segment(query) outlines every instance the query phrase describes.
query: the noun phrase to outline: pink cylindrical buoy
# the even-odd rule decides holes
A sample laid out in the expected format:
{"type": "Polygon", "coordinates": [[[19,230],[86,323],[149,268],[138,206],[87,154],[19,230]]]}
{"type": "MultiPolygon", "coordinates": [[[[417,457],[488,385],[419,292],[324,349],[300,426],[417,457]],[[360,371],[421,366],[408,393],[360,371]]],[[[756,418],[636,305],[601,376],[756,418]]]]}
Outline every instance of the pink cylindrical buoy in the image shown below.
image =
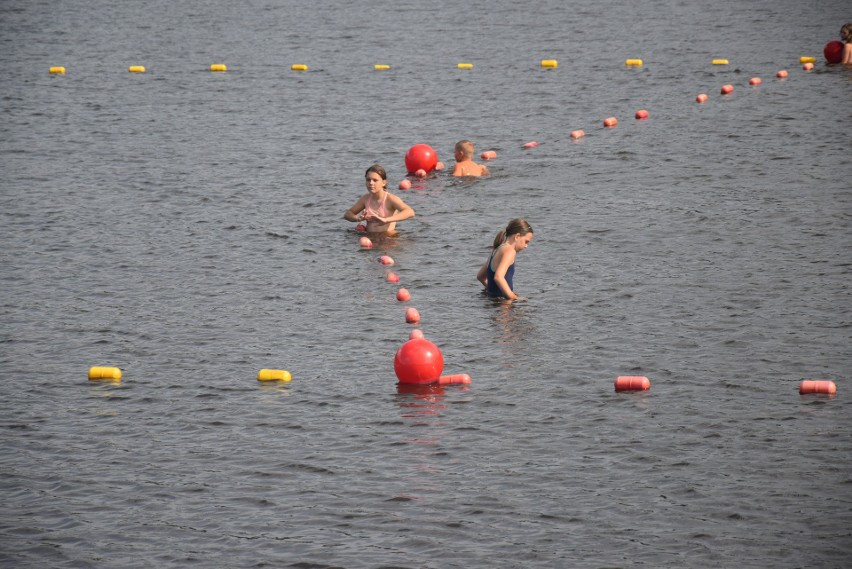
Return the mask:
{"type": "Polygon", "coordinates": [[[758,77],[750,78],[749,85],[756,86],[761,84],[762,82],[761,78],[758,77]]]}
{"type": "Polygon", "coordinates": [[[825,380],[803,380],[800,385],[800,394],[824,394],[835,395],[837,390],[836,385],[833,381],[825,380]]]}
{"type": "Polygon", "coordinates": [[[357,232],[366,232],[367,228],[366,229],[366,225],[362,224],[358,224],[355,228],[357,232]]]}
{"type": "Polygon", "coordinates": [[[408,307],[405,313],[405,318],[407,323],[412,324],[417,324],[420,320],[420,315],[418,311],[412,307],[408,307]]]}
{"type": "Polygon", "coordinates": [[[523,147],[527,149],[536,147],[539,143],[535,141],[531,141],[524,144],[523,147]]]}
{"type": "Polygon", "coordinates": [[[386,276],[386,281],[390,283],[395,283],[399,282],[399,278],[398,275],[393,272],[389,272],[386,276]]]}
{"type": "Polygon", "coordinates": [[[394,265],[394,261],[390,256],[386,255],[383,255],[379,257],[378,262],[379,262],[383,265],[389,266],[394,265]]]}
{"type": "Polygon", "coordinates": [[[785,70],[780,70],[776,73],[776,77],[779,78],[787,78],[788,76],[788,72],[785,70]]]}
{"type": "Polygon", "coordinates": [[[372,242],[368,237],[364,236],[362,236],[359,241],[361,247],[365,249],[371,249],[373,246],[372,242]]]}
{"type": "Polygon", "coordinates": [[[639,120],[647,119],[649,116],[649,112],[646,110],[642,109],[635,112],[635,118],[639,120]]]}
{"type": "Polygon", "coordinates": [[[417,338],[406,341],[397,351],[394,358],[394,370],[400,383],[426,384],[436,383],[439,379],[443,370],[443,356],[436,345],[423,338],[417,338]]]}
{"type": "Polygon", "coordinates": [[[443,162],[439,161],[436,163],[435,170],[442,170],[445,168],[445,164],[443,162]]]}
{"type": "Polygon", "coordinates": [[[811,71],[814,67],[814,64],[810,62],[807,62],[803,64],[803,70],[807,71],[811,71]]]}
{"type": "Polygon", "coordinates": [[[577,139],[581,138],[585,136],[585,132],[582,130],[575,130],[570,133],[570,137],[573,139],[577,139]]]}
{"type": "Polygon", "coordinates": [[[615,381],[615,391],[619,392],[622,391],[642,391],[650,389],[650,382],[648,378],[644,376],[618,376],[615,381]]]}
{"type": "Polygon", "coordinates": [[[439,377],[438,381],[439,385],[467,385],[471,384],[472,380],[468,374],[453,374],[451,375],[443,375],[439,377]]]}
{"type": "Polygon", "coordinates": [[[490,150],[482,152],[481,157],[484,160],[489,160],[494,159],[498,156],[497,155],[496,151],[492,150],[490,150]]]}
{"type": "Polygon", "coordinates": [[[420,339],[424,338],[424,334],[422,330],[418,329],[412,329],[409,335],[409,339],[422,338],[420,339]]]}
{"type": "Polygon", "coordinates": [[[399,185],[399,189],[402,190],[407,190],[411,188],[411,181],[407,179],[404,179],[400,181],[399,185]]]}
{"type": "Polygon", "coordinates": [[[410,292],[405,288],[401,288],[397,291],[396,296],[397,300],[402,302],[409,301],[411,298],[410,292]]]}
{"type": "Polygon", "coordinates": [[[615,127],[618,123],[616,117],[609,117],[605,119],[604,118],[603,125],[606,127],[610,127],[608,128],[615,127]]]}
{"type": "Polygon", "coordinates": [[[418,178],[425,178],[427,175],[427,171],[423,169],[419,169],[414,172],[414,175],[418,178]]]}
{"type": "Polygon", "coordinates": [[[733,92],[734,91],[734,87],[730,84],[726,84],[721,87],[721,94],[723,95],[727,95],[733,92]]]}
{"type": "Polygon", "coordinates": [[[708,99],[708,95],[703,93],[696,95],[696,102],[701,103],[705,103],[708,99]]]}

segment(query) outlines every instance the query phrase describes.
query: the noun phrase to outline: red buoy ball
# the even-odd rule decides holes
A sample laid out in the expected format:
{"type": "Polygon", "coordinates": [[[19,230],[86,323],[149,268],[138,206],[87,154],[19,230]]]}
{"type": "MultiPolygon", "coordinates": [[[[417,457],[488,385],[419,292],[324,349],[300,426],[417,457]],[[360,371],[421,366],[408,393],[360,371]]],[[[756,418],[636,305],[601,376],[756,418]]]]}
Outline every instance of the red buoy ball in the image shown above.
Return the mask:
{"type": "Polygon", "coordinates": [[[405,163],[408,173],[412,174],[421,169],[428,173],[435,169],[438,161],[437,155],[434,149],[430,146],[426,144],[416,144],[410,148],[405,156],[405,163]]]}
{"type": "Polygon", "coordinates": [[[828,64],[836,64],[842,62],[842,54],[844,46],[843,42],[835,40],[827,43],[824,48],[824,56],[828,64]]]}
{"type": "Polygon", "coordinates": [[[398,350],[394,358],[394,369],[398,379],[401,383],[422,384],[434,383],[438,381],[443,370],[443,356],[437,346],[428,340],[421,338],[415,338],[407,341],[398,350]]]}
{"type": "Polygon", "coordinates": [[[400,181],[399,185],[399,189],[402,190],[407,190],[411,188],[411,181],[407,179],[404,179],[400,181]]]}

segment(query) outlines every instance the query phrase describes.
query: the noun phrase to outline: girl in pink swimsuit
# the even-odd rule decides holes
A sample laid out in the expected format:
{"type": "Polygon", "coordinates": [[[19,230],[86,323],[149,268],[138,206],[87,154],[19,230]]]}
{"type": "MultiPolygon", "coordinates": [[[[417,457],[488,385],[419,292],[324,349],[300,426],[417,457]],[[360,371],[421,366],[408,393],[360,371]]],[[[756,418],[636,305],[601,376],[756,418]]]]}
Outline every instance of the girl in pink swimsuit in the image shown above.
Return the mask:
{"type": "Polygon", "coordinates": [[[366,221],[367,231],[371,233],[383,233],[389,235],[395,235],[396,222],[413,217],[415,213],[411,207],[404,203],[402,199],[392,194],[387,191],[387,175],[385,169],[378,164],[374,164],[365,172],[365,182],[368,192],[360,197],[352,207],[345,212],[343,216],[347,221],[354,222],[366,221]]]}

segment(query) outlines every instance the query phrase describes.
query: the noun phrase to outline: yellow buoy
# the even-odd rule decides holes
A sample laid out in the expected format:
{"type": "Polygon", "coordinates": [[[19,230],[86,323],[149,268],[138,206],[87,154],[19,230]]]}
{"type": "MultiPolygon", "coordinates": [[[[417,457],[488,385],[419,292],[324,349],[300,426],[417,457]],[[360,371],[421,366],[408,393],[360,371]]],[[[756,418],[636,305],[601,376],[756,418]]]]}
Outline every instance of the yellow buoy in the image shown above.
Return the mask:
{"type": "Polygon", "coordinates": [[[458,69],[473,69],[473,64],[471,63],[458,63],[457,66],[458,69]]]}
{"type": "Polygon", "coordinates": [[[291,373],[285,370],[269,369],[262,369],[258,372],[257,381],[277,381],[290,382],[292,378],[291,373]]]}
{"type": "Polygon", "coordinates": [[[816,63],[816,58],[811,56],[801,56],[800,59],[800,63],[816,63]]]}
{"type": "Polygon", "coordinates": [[[382,64],[377,64],[375,65],[374,66],[374,70],[388,70],[390,69],[390,65],[382,64]]]}
{"type": "Polygon", "coordinates": [[[128,71],[132,73],[145,73],[146,71],[145,67],[139,65],[129,66],[128,71]]]}
{"type": "Polygon", "coordinates": [[[643,60],[641,59],[628,59],[625,61],[625,65],[628,66],[634,67],[643,66],[643,60]]]}
{"type": "Polygon", "coordinates": [[[306,71],[308,70],[308,66],[304,64],[294,64],[291,66],[291,70],[298,71],[306,71]]]}
{"type": "Polygon", "coordinates": [[[50,74],[66,75],[66,68],[62,66],[54,66],[49,69],[50,74]]]}
{"type": "Polygon", "coordinates": [[[558,64],[557,60],[553,59],[544,59],[546,60],[541,60],[541,67],[544,68],[557,68],[558,64]]]}
{"type": "Polygon", "coordinates": [[[726,59],[713,59],[712,62],[713,65],[728,65],[729,61],[726,59]]]}
{"type": "Polygon", "coordinates": [[[88,377],[91,380],[120,380],[122,376],[122,372],[119,368],[115,367],[96,366],[89,368],[88,377]]]}
{"type": "Polygon", "coordinates": [[[210,69],[210,71],[217,72],[223,72],[227,71],[227,66],[224,64],[211,64],[210,69]]]}

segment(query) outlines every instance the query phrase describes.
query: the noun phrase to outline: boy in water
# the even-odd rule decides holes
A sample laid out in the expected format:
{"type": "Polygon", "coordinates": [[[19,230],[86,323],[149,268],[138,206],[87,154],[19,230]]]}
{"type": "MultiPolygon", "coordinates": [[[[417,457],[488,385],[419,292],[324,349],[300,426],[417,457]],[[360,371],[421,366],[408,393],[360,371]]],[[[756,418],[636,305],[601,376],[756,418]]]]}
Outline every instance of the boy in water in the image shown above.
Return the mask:
{"type": "Polygon", "coordinates": [[[482,176],[490,173],[486,166],[474,162],[472,158],[474,153],[474,144],[468,140],[461,140],[455,144],[455,157],[456,163],[453,172],[453,176],[482,176]]]}

